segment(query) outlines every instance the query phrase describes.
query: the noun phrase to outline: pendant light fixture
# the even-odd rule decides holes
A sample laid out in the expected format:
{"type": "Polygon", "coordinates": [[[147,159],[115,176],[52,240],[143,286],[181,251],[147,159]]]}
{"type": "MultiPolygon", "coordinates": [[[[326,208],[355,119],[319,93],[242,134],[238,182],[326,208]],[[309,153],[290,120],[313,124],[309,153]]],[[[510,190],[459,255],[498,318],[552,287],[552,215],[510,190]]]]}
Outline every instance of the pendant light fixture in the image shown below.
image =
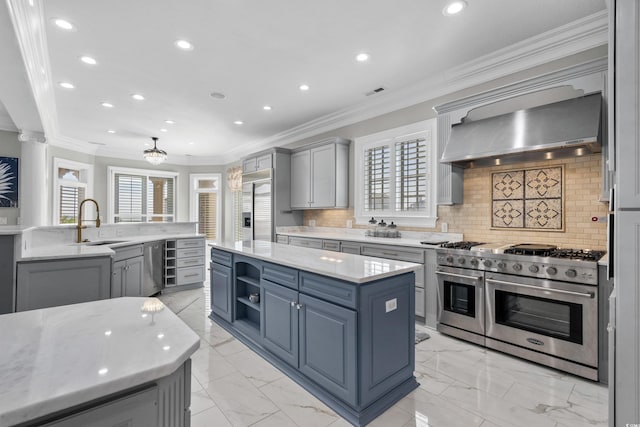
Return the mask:
{"type": "Polygon", "coordinates": [[[150,163],[154,165],[158,165],[165,161],[167,157],[167,153],[163,150],[157,149],[157,143],[158,137],[152,137],[154,144],[154,148],[144,150],[144,158],[150,163]]]}

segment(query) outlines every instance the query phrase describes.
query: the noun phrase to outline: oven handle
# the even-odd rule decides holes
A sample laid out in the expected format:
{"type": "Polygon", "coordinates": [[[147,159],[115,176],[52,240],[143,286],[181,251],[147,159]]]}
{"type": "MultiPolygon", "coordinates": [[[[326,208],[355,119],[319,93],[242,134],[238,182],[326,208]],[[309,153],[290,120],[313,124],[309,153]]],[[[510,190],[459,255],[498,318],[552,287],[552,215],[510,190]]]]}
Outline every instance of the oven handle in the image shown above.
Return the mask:
{"type": "Polygon", "coordinates": [[[482,277],[478,277],[465,275],[453,273],[436,271],[436,274],[441,275],[449,276],[466,279],[469,279],[477,281],[482,279],[482,277]]]}
{"type": "Polygon", "coordinates": [[[595,294],[593,293],[585,293],[570,291],[555,289],[548,288],[530,285],[525,285],[523,284],[506,281],[491,279],[488,278],[484,280],[488,283],[494,283],[507,285],[519,287],[529,288],[541,291],[545,291],[558,293],[589,298],[594,298],[595,294]]]}

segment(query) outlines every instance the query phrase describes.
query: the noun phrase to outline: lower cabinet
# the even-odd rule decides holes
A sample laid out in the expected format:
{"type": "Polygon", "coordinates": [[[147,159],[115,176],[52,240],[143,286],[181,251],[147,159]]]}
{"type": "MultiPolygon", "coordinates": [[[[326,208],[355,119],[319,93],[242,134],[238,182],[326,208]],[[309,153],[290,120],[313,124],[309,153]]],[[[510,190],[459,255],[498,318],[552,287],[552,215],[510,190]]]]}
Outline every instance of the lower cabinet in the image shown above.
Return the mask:
{"type": "Polygon", "coordinates": [[[112,269],[111,298],[119,297],[130,296],[136,297],[143,296],[144,270],[144,266],[143,245],[134,245],[120,248],[114,248],[115,253],[114,255],[112,269]]]}
{"type": "Polygon", "coordinates": [[[57,260],[17,262],[16,311],[22,311],[106,299],[110,298],[111,256],[102,257],[68,258],[57,260]]]}
{"type": "Polygon", "coordinates": [[[211,310],[229,322],[232,320],[232,296],[231,292],[232,274],[232,268],[213,262],[210,264],[211,310]]]}
{"type": "Polygon", "coordinates": [[[262,345],[283,360],[294,367],[298,368],[299,344],[299,323],[298,292],[294,290],[263,280],[261,284],[261,298],[262,302],[261,323],[261,331],[262,345]]]}

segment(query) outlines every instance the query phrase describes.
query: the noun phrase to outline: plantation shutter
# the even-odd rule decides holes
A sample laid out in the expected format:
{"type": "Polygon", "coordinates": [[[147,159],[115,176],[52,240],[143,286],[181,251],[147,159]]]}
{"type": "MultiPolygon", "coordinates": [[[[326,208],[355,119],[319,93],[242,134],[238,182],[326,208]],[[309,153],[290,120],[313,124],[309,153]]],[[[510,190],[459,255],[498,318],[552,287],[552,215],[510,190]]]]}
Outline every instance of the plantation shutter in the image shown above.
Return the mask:
{"type": "Polygon", "coordinates": [[[216,233],[217,227],[217,214],[216,210],[217,204],[217,193],[213,192],[200,192],[198,195],[199,201],[198,205],[199,209],[198,215],[199,225],[198,231],[206,235],[206,239],[210,240],[214,240],[218,237],[216,233]]]}
{"type": "Polygon", "coordinates": [[[395,196],[395,207],[396,211],[420,211],[426,209],[426,199],[425,201],[427,179],[426,175],[427,155],[427,146],[424,138],[419,138],[414,140],[398,142],[395,145],[395,158],[396,162],[395,175],[395,183],[396,187],[395,196]]]}
{"type": "Polygon", "coordinates": [[[364,205],[365,211],[386,210],[390,208],[389,204],[390,190],[390,147],[387,145],[370,148],[365,150],[364,159],[364,205]]]}
{"type": "Polygon", "coordinates": [[[73,224],[77,223],[79,203],[86,198],[86,190],[82,187],[60,185],[59,200],[60,209],[59,212],[59,224],[73,224]]]}
{"type": "Polygon", "coordinates": [[[146,211],[145,200],[145,185],[146,178],[142,176],[119,174],[115,174],[115,222],[141,222],[145,220],[144,215],[146,211]]]}

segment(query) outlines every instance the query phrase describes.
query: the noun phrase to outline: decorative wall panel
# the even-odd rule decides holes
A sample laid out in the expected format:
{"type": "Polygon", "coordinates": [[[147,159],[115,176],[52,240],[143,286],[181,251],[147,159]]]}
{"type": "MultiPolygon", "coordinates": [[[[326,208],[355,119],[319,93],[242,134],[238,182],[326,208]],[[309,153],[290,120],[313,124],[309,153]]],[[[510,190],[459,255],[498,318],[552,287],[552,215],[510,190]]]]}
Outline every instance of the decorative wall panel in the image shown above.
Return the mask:
{"type": "Polygon", "coordinates": [[[492,173],[492,228],[499,229],[519,229],[553,231],[560,231],[564,230],[563,211],[563,166],[556,167],[506,171],[492,173]]]}

